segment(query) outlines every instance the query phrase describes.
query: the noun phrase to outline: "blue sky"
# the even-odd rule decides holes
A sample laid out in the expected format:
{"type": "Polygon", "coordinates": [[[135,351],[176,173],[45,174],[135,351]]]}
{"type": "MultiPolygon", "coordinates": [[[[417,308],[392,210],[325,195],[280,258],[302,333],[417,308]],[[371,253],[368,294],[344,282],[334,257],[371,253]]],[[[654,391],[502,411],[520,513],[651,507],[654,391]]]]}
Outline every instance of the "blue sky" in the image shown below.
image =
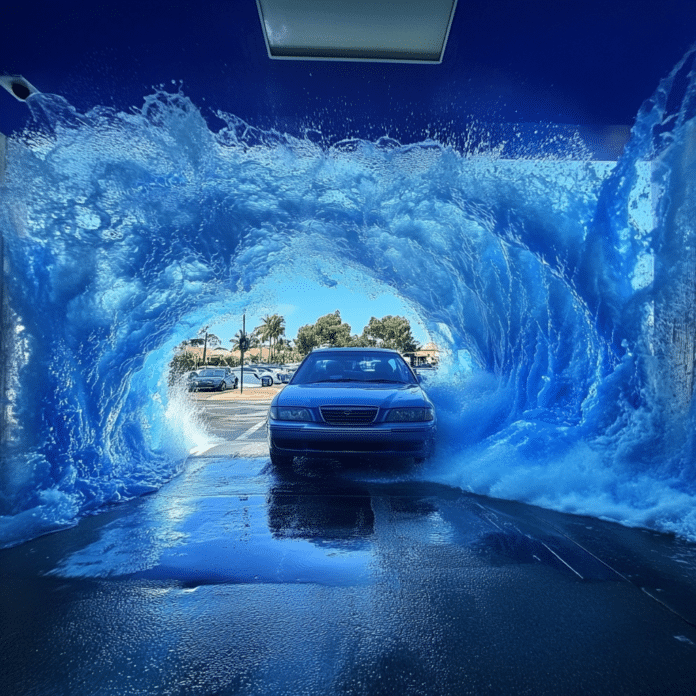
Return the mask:
{"type": "MultiPolygon", "coordinates": [[[[410,321],[413,337],[421,344],[427,343],[430,339],[414,310],[403,300],[395,295],[387,288],[378,288],[349,272],[348,277],[330,287],[323,285],[312,279],[297,277],[276,286],[268,285],[263,294],[263,298],[246,313],[247,332],[260,325],[264,315],[277,313],[285,317],[286,337],[294,338],[301,326],[314,323],[319,317],[339,310],[343,321],[350,324],[352,334],[360,334],[372,316],[379,318],[388,315],[404,316],[410,321]]],[[[229,341],[241,328],[241,317],[234,316],[219,322],[211,322],[209,330],[221,338],[223,346],[228,347],[229,341]]],[[[341,275],[346,276],[345,270],[341,275]]]]}

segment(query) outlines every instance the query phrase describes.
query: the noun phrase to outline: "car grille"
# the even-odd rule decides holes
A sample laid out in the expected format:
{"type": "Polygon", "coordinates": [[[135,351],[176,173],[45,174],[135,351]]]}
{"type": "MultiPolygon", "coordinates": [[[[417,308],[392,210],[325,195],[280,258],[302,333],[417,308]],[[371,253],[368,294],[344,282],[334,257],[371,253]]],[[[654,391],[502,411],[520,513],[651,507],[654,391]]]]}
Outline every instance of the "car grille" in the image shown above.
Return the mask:
{"type": "Polygon", "coordinates": [[[371,424],[375,420],[378,411],[377,407],[358,408],[356,407],[321,407],[320,409],[323,420],[328,424],[340,426],[358,426],[371,424]]]}
{"type": "Polygon", "coordinates": [[[408,442],[359,442],[339,440],[315,441],[287,439],[280,438],[273,441],[276,448],[296,451],[313,452],[360,453],[391,452],[416,453],[421,452],[422,446],[419,442],[414,443],[408,442]]]}

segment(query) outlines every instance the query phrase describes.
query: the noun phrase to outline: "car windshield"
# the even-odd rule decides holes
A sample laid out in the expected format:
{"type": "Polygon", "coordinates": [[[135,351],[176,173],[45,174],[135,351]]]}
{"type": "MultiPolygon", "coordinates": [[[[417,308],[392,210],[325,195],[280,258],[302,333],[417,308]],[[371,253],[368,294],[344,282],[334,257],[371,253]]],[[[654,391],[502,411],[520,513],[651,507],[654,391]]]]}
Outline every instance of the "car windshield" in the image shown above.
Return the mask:
{"type": "Polygon", "coordinates": [[[207,369],[199,371],[199,377],[224,377],[224,370],[218,369],[207,369]]]}
{"type": "Polygon", "coordinates": [[[401,356],[392,353],[334,351],[310,353],[292,378],[290,384],[302,384],[326,382],[359,382],[368,383],[373,382],[407,384],[417,383],[414,376],[401,356]]]}

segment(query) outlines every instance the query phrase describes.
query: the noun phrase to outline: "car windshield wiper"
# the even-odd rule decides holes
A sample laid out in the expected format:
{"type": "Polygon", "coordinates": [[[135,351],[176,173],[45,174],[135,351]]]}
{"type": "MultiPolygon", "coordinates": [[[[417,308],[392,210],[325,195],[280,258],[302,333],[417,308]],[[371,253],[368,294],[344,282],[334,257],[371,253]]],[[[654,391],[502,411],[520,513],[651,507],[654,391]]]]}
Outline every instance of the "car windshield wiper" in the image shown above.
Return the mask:
{"type": "Polygon", "coordinates": [[[348,382],[359,381],[361,380],[356,380],[353,378],[336,378],[332,379],[329,379],[315,380],[314,383],[327,383],[348,382]]]}
{"type": "Polygon", "coordinates": [[[364,380],[367,382],[383,382],[390,383],[407,384],[401,380],[397,380],[385,378],[378,378],[374,379],[364,380]]]}

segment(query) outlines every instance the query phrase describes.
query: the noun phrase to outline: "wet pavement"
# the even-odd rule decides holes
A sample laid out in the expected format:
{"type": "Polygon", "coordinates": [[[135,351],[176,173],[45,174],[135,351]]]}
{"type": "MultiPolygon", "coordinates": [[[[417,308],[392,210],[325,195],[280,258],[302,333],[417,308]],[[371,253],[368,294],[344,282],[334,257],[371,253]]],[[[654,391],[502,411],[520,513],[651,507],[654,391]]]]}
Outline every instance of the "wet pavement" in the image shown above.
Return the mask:
{"type": "Polygon", "coordinates": [[[190,459],[183,474],[156,493],[82,520],[79,526],[0,552],[2,629],[0,655],[3,693],[22,695],[96,695],[369,694],[497,695],[696,694],[696,545],[667,536],[472,495],[418,479],[398,466],[386,474],[367,464],[343,468],[329,462],[314,468],[299,460],[292,472],[275,473],[265,456],[204,456],[190,459]]]}

